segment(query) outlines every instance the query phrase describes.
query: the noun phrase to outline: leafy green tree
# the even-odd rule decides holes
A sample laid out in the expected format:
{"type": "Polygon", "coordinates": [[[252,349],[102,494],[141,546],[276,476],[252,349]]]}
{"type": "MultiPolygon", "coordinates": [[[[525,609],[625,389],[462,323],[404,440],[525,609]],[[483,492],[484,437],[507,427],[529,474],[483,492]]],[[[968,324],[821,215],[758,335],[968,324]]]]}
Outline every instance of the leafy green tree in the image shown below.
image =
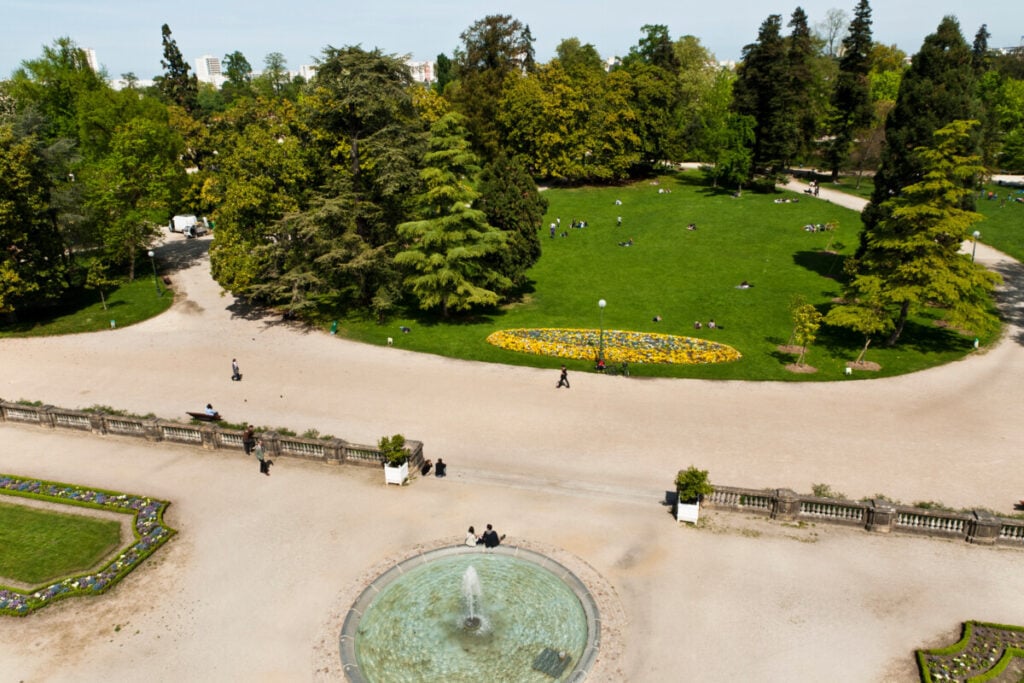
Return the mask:
{"type": "Polygon", "coordinates": [[[935,132],[933,146],[915,149],[915,164],[921,171],[921,178],[884,203],[885,217],[867,236],[866,250],[857,263],[857,274],[852,281],[850,300],[861,300],[866,292],[879,292],[867,297],[868,301],[880,301],[893,317],[892,332],[887,341],[890,346],[896,343],[913,308],[928,302],[936,302],[947,307],[950,324],[957,328],[983,330],[993,327],[990,309],[992,290],[997,277],[958,252],[971,227],[982,216],[963,207],[974,183],[983,171],[979,157],[972,153],[974,148],[971,130],[978,122],[955,121],[935,132]]]}
{"type": "Polygon", "coordinates": [[[542,225],[548,205],[547,199],[539,192],[524,163],[519,159],[500,156],[483,168],[479,182],[480,197],[475,201],[474,207],[483,211],[488,224],[506,233],[506,248],[496,254],[497,263],[495,268],[516,287],[524,285],[527,279],[526,271],[540,259],[541,249],[538,230],[542,225]]]}
{"type": "Polygon", "coordinates": [[[101,74],[95,73],[89,65],[84,52],[68,37],[56,39],[52,46],[43,47],[43,55],[37,59],[25,61],[12,75],[6,89],[19,112],[31,107],[42,117],[43,126],[36,129],[42,140],[48,143],[57,139],[77,140],[79,103],[87,94],[107,88],[101,74]]]}
{"type": "Polygon", "coordinates": [[[287,61],[281,52],[271,52],[264,57],[264,68],[262,72],[254,81],[254,87],[259,94],[269,99],[276,98],[283,98],[294,99],[298,94],[292,83],[287,67],[287,61]]]}
{"type": "Polygon", "coordinates": [[[796,307],[792,312],[794,328],[793,337],[796,344],[801,348],[796,365],[803,366],[807,348],[815,341],[822,322],[823,316],[813,305],[808,303],[796,307]]]}
{"type": "Polygon", "coordinates": [[[871,71],[871,51],[873,42],[871,28],[871,10],[868,0],[859,0],[847,34],[842,43],[842,54],[839,60],[839,70],[836,85],[832,95],[832,117],[829,127],[833,136],[828,151],[828,160],[831,168],[833,181],[838,180],[840,168],[847,161],[851,147],[872,122],[873,116],[869,75],[871,71]]]}
{"type": "Polygon", "coordinates": [[[643,34],[637,45],[633,46],[624,61],[627,66],[632,61],[637,61],[666,70],[672,74],[679,68],[680,64],[667,25],[648,25],[640,27],[643,34]]]}
{"type": "Polygon", "coordinates": [[[885,284],[882,278],[874,275],[859,275],[847,288],[846,297],[843,303],[833,306],[825,316],[824,322],[831,326],[849,329],[863,336],[865,341],[854,363],[858,364],[862,362],[869,346],[876,336],[889,333],[894,329],[894,323],[886,305],[887,298],[884,296],[885,284]]]}
{"type": "Polygon", "coordinates": [[[489,15],[469,26],[461,35],[462,47],[455,52],[457,82],[454,88],[447,88],[446,92],[459,112],[464,116],[475,150],[484,161],[495,157],[503,144],[495,124],[499,101],[507,78],[530,72],[534,67],[533,39],[528,27],[509,15],[489,15]]]}
{"type": "Polygon", "coordinates": [[[156,79],[159,88],[169,102],[175,103],[191,113],[197,109],[198,89],[198,81],[196,75],[189,73],[190,69],[188,65],[184,60],[168,25],[164,24],[161,28],[163,51],[163,58],[160,62],[166,73],[156,79]]]}
{"type": "Polygon", "coordinates": [[[239,50],[225,55],[222,63],[226,79],[222,89],[225,98],[228,102],[239,97],[251,95],[252,91],[252,67],[243,54],[239,50]]]}
{"type": "Polygon", "coordinates": [[[470,149],[460,117],[451,112],[432,126],[429,149],[424,158],[425,166],[420,175],[422,190],[415,199],[422,219],[398,225],[398,231],[407,246],[395,256],[395,264],[409,272],[406,281],[422,310],[440,309],[442,315],[448,317],[452,311],[466,311],[478,306],[493,306],[501,300],[497,291],[509,287],[509,280],[489,265],[490,257],[505,248],[506,234],[488,224],[484,212],[471,207],[479,195],[471,187],[470,180],[476,169],[476,158],[470,149]]]}
{"type": "Polygon", "coordinates": [[[561,41],[556,48],[556,55],[558,62],[566,72],[575,77],[585,74],[595,74],[604,71],[604,66],[599,54],[592,44],[582,44],[578,38],[572,37],[561,41]]]}
{"type": "Polygon", "coordinates": [[[64,247],[57,224],[56,213],[50,203],[51,178],[43,147],[33,135],[18,136],[11,124],[0,124],[0,313],[12,317],[20,310],[47,305],[56,301],[68,286],[68,266],[64,257],[64,247]]]}
{"type": "MultiPolygon", "coordinates": [[[[879,223],[887,218],[885,203],[921,178],[923,158],[914,152],[917,148],[932,146],[934,132],[956,120],[977,120],[978,108],[975,80],[970,48],[965,41],[955,18],[947,15],[940,23],[935,33],[929,35],[902,78],[896,103],[887,118],[885,128],[886,143],[870,203],[861,215],[864,225],[859,253],[863,253],[864,246],[879,223]]],[[[972,208],[971,194],[962,195],[965,208],[972,208]]]]}
{"type": "Polygon", "coordinates": [[[118,126],[112,138],[109,153],[85,172],[83,180],[89,187],[87,205],[99,218],[104,249],[112,263],[128,265],[128,280],[134,279],[136,262],[139,252],[147,248],[160,225],[172,213],[186,180],[184,172],[178,162],[183,147],[181,139],[166,125],[144,118],[134,118],[118,126]]]}
{"type": "Polygon", "coordinates": [[[110,276],[108,263],[103,259],[97,258],[92,261],[87,272],[85,283],[85,289],[94,290],[98,292],[100,296],[102,305],[104,310],[108,310],[105,298],[105,290],[113,289],[118,284],[118,280],[110,276]]]}
{"type": "Polygon", "coordinates": [[[729,113],[714,130],[709,132],[709,140],[715,153],[711,159],[712,163],[704,168],[705,174],[716,188],[719,183],[730,186],[735,186],[739,192],[745,181],[751,177],[753,159],[752,150],[755,134],[754,130],[755,124],[753,117],[733,113],[729,113]]]}

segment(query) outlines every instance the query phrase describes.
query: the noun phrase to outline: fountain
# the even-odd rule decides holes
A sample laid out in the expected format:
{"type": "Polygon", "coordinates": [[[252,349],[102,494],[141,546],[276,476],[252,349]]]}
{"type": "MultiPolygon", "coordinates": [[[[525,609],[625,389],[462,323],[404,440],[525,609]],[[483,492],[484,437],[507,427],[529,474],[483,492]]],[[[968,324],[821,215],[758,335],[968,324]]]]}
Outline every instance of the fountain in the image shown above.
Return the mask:
{"type": "Polygon", "coordinates": [[[466,609],[462,627],[473,632],[480,630],[483,624],[483,618],[479,613],[482,593],[482,588],[475,568],[471,564],[463,574],[462,583],[462,593],[466,609]]]}
{"type": "Polygon", "coordinates": [[[340,638],[341,656],[347,679],[355,683],[416,683],[442,680],[453,683],[488,680],[540,683],[583,681],[596,656],[599,619],[593,597],[575,575],[548,557],[524,549],[505,546],[487,552],[462,546],[443,548],[410,558],[390,569],[364,590],[347,615],[340,638]]]}

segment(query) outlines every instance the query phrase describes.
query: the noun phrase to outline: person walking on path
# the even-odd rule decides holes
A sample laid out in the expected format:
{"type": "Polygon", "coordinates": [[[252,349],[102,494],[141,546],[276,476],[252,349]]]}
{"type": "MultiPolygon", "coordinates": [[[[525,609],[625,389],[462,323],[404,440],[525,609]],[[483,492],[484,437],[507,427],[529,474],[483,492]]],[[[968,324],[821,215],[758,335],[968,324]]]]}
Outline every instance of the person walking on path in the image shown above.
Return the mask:
{"type": "Polygon", "coordinates": [[[242,442],[245,455],[247,456],[251,455],[256,444],[254,433],[254,427],[250,423],[242,434],[242,442]]]}
{"type": "Polygon", "coordinates": [[[239,366],[236,359],[233,358],[231,363],[232,371],[232,375],[231,377],[232,381],[240,381],[242,377],[239,366]]]}
{"type": "Polygon", "coordinates": [[[561,372],[559,381],[556,385],[556,388],[560,388],[563,386],[570,388],[566,366],[562,365],[561,368],[561,372]]]}
{"type": "Polygon", "coordinates": [[[254,452],[259,463],[259,472],[268,476],[269,476],[269,460],[266,455],[262,440],[259,440],[254,448],[254,452]]]}

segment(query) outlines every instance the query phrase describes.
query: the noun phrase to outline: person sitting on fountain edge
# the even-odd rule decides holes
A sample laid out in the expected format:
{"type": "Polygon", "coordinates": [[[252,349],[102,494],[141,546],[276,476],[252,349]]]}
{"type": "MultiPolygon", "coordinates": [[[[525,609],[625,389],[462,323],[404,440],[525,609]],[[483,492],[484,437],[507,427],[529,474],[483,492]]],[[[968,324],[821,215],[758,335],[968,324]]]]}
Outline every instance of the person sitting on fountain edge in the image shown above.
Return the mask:
{"type": "Polygon", "coordinates": [[[491,524],[486,524],[486,531],[482,534],[481,538],[486,549],[487,548],[493,548],[498,546],[505,537],[504,534],[499,537],[498,533],[493,528],[491,524]]]}

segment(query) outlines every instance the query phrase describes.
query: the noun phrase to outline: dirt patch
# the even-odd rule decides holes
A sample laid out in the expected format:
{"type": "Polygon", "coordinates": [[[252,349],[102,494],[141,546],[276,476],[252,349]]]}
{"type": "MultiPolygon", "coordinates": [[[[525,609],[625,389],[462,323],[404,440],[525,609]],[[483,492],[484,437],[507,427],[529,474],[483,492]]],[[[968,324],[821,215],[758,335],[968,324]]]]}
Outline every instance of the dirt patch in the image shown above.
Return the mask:
{"type": "Polygon", "coordinates": [[[798,374],[813,374],[819,370],[813,366],[805,365],[800,365],[793,363],[795,364],[788,364],[784,367],[787,371],[798,374]]]}
{"type": "Polygon", "coordinates": [[[882,368],[878,363],[867,361],[861,361],[859,362],[847,362],[846,367],[856,370],[863,371],[878,371],[882,368]]]}
{"type": "Polygon", "coordinates": [[[794,345],[778,345],[777,350],[781,353],[787,354],[798,355],[803,352],[804,348],[802,346],[794,345]]]}

